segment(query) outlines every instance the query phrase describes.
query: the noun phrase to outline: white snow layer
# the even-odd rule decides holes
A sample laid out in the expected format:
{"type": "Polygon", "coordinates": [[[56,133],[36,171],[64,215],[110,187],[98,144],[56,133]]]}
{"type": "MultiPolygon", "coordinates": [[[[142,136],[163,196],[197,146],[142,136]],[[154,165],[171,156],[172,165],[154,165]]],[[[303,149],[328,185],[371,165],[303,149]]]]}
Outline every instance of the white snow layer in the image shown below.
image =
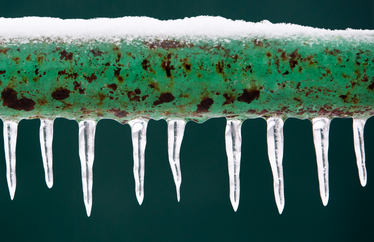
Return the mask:
{"type": "Polygon", "coordinates": [[[324,38],[338,37],[348,39],[364,41],[368,40],[372,42],[374,38],[374,30],[355,30],[351,29],[343,30],[328,30],[283,23],[273,24],[266,20],[256,23],[239,20],[232,20],[221,17],[200,16],[198,17],[164,21],[146,17],[127,17],[111,19],[107,18],[99,18],[87,20],[79,19],[63,19],[44,17],[4,18],[0,18],[0,39],[5,42],[16,39],[21,40],[46,38],[49,39],[56,39],[69,42],[76,40],[83,41],[93,39],[110,40],[126,38],[135,38],[156,37],[162,39],[166,37],[185,37],[189,39],[200,38],[237,38],[249,36],[261,36],[269,38],[293,38],[297,36],[301,37],[324,38]]]}

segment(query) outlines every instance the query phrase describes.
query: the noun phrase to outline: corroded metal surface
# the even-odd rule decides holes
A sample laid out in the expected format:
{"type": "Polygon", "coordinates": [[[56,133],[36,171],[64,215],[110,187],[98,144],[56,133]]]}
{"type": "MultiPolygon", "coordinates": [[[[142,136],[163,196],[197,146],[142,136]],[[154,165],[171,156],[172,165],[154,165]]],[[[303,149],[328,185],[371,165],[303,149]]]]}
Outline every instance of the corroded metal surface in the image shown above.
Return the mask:
{"type": "Polygon", "coordinates": [[[137,39],[115,43],[97,42],[71,44],[46,41],[36,41],[25,44],[14,42],[0,45],[0,65],[1,119],[46,118],[63,117],[77,120],[111,118],[123,123],[136,117],[159,119],[177,117],[200,122],[212,117],[233,117],[242,118],[278,116],[283,117],[312,118],[317,116],[334,117],[354,117],[366,118],[373,115],[374,97],[374,43],[361,43],[355,40],[339,39],[309,43],[307,39],[297,38],[293,40],[250,38],[238,40],[196,40],[190,41],[173,39],[148,41],[137,39]]]}

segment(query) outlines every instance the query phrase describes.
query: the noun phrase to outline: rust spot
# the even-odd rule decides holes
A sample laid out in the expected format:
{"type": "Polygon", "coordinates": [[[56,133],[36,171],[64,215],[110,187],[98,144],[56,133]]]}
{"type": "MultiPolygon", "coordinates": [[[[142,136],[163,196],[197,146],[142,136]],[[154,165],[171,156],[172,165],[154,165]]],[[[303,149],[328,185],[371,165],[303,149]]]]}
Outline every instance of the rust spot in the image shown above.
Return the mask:
{"type": "Polygon", "coordinates": [[[41,63],[42,61],[43,63],[44,57],[43,55],[38,55],[37,57],[37,61],[40,65],[41,63]]]}
{"type": "Polygon", "coordinates": [[[2,49],[0,49],[0,54],[2,54],[6,55],[8,53],[6,52],[10,50],[6,48],[2,49]]]}
{"type": "Polygon", "coordinates": [[[10,88],[5,88],[2,92],[3,107],[4,106],[6,106],[13,109],[18,110],[30,111],[34,109],[35,102],[31,99],[25,98],[23,97],[20,99],[17,98],[17,93],[14,89],[10,88]]]}
{"type": "Polygon", "coordinates": [[[65,61],[72,60],[73,58],[73,53],[69,52],[67,52],[65,50],[63,51],[60,52],[61,57],[60,55],[60,60],[66,59],[65,60],[65,61]]]}
{"type": "Polygon", "coordinates": [[[224,73],[224,69],[223,71],[224,66],[223,61],[219,61],[216,65],[216,72],[222,74],[224,73]]]}
{"type": "Polygon", "coordinates": [[[52,92],[51,96],[56,100],[63,100],[69,97],[70,93],[70,90],[69,90],[65,88],[59,87],[61,88],[57,88],[54,92],[52,92]]]}
{"type": "Polygon", "coordinates": [[[74,90],[79,90],[80,95],[81,94],[84,94],[85,89],[81,88],[81,84],[76,81],[74,81],[73,85],[74,83],[74,90]]]}
{"type": "Polygon", "coordinates": [[[171,61],[170,60],[171,54],[168,54],[168,59],[165,61],[164,59],[161,64],[162,69],[166,72],[167,77],[171,78],[169,77],[173,76],[171,74],[171,70],[174,70],[175,69],[173,65],[171,65],[171,61]]]}
{"type": "Polygon", "coordinates": [[[98,94],[99,96],[99,105],[101,105],[103,101],[106,97],[104,94],[100,93],[98,94]]]}
{"type": "Polygon", "coordinates": [[[289,55],[290,59],[289,60],[290,67],[292,71],[293,69],[297,64],[298,66],[298,62],[301,57],[299,53],[298,54],[298,49],[295,50],[295,51],[290,54],[289,55]]]}
{"type": "Polygon", "coordinates": [[[127,116],[128,112],[124,111],[121,111],[118,107],[118,109],[111,108],[113,109],[108,110],[112,112],[113,112],[114,115],[119,118],[123,118],[127,116]]]}
{"type": "Polygon", "coordinates": [[[190,72],[191,70],[192,64],[188,63],[188,61],[186,57],[184,60],[183,58],[183,62],[182,65],[187,72],[190,72]]]}
{"type": "Polygon", "coordinates": [[[271,56],[272,56],[270,52],[267,52],[266,55],[269,59],[271,56]]]}
{"type": "MultiPolygon", "coordinates": [[[[363,82],[367,82],[368,80],[368,76],[366,74],[365,72],[365,74],[361,81],[363,82]]],[[[1,70],[0,73],[1,75],[1,70]]]]}
{"type": "Polygon", "coordinates": [[[227,93],[223,94],[223,95],[225,99],[226,99],[224,103],[222,104],[224,105],[233,103],[235,100],[234,96],[232,94],[228,94],[227,93]]]}
{"type": "Polygon", "coordinates": [[[121,76],[118,76],[117,79],[121,84],[124,80],[125,79],[121,76]]]}
{"type": "Polygon", "coordinates": [[[287,71],[282,74],[284,76],[289,74],[288,70],[285,70],[287,71]]]}
{"type": "Polygon", "coordinates": [[[117,64],[119,62],[122,56],[121,53],[117,53],[117,57],[115,61],[117,64]]]}
{"type": "Polygon", "coordinates": [[[162,40],[162,41],[146,42],[144,43],[151,49],[162,48],[167,50],[172,49],[180,48],[193,47],[193,45],[191,44],[181,43],[180,41],[170,40],[162,40]]]}
{"type": "Polygon", "coordinates": [[[155,89],[159,91],[160,89],[158,83],[155,83],[153,82],[148,85],[151,89],[152,88],[155,89]]]}
{"type": "Polygon", "coordinates": [[[7,73],[6,72],[5,70],[3,71],[0,70],[0,75],[7,73]]]}
{"type": "Polygon", "coordinates": [[[256,47],[263,47],[263,42],[257,39],[253,39],[255,40],[253,41],[256,47]]]}
{"type": "Polygon", "coordinates": [[[348,95],[340,95],[339,98],[340,98],[344,101],[343,102],[347,103],[348,95]]]}
{"type": "Polygon", "coordinates": [[[150,62],[146,59],[144,59],[142,63],[142,68],[146,71],[148,71],[148,69],[150,66],[150,62]]]}
{"type": "Polygon", "coordinates": [[[137,93],[133,91],[129,91],[128,93],[127,91],[127,95],[130,101],[138,101],[138,102],[140,101],[140,97],[136,94],[137,93]]]}
{"type": "Polygon", "coordinates": [[[105,52],[103,52],[99,50],[90,50],[90,51],[94,56],[95,57],[100,56],[105,52]]]}
{"type": "Polygon", "coordinates": [[[58,73],[59,76],[66,75],[65,79],[70,78],[76,79],[78,76],[78,75],[79,74],[75,73],[70,74],[68,73],[64,70],[60,71],[58,73]]]}
{"type": "Polygon", "coordinates": [[[26,61],[31,61],[31,54],[30,54],[26,57],[26,61]]]}
{"type": "Polygon", "coordinates": [[[114,70],[114,76],[117,77],[120,75],[121,68],[118,68],[114,70]]]}
{"type": "Polygon", "coordinates": [[[249,65],[245,67],[244,71],[247,72],[249,69],[250,73],[253,73],[252,68],[252,67],[249,63],[249,65]]]}
{"type": "Polygon", "coordinates": [[[135,94],[139,95],[140,93],[141,95],[141,90],[138,88],[134,90],[135,94]]]}
{"type": "Polygon", "coordinates": [[[337,56],[340,52],[341,51],[334,48],[333,50],[330,51],[327,47],[324,51],[326,55],[330,55],[337,56]]]}
{"type": "Polygon", "coordinates": [[[210,107],[213,105],[214,101],[212,98],[207,97],[203,99],[200,103],[200,104],[197,105],[197,111],[195,112],[199,113],[208,112],[210,107]]]}
{"type": "Polygon", "coordinates": [[[83,77],[90,83],[98,78],[97,77],[94,73],[92,74],[90,74],[92,75],[88,77],[86,76],[83,77]]]}
{"type": "Polygon", "coordinates": [[[260,95],[260,91],[255,89],[244,89],[242,95],[238,97],[238,101],[245,102],[249,104],[250,103],[255,99],[258,99],[260,95]]]}
{"type": "Polygon", "coordinates": [[[142,97],[142,101],[143,101],[150,95],[146,95],[142,97]]]}
{"type": "Polygon", "coordinates": [[[35,75],[39,75],[39,71],[37,67],[35,70],[35,75]]]}
{"type": "Polygon", "coordinates": [[[113,90],[114,91],[118,90],[117,89],[117,84],[114,83],[112,84],[107,85],[107,87],[113,90]]]}
{"type": "Polygon", "coordinates": [[[372,78],[372,82],[371,83],[368,87],[369,90],[374,90],[374,78],[372,78]]]}
{"type": "Polygon", "coordinates": [[[170,93],[161,93],[161,94],[158,100],[157,100],[152,104],[156,106],[161,104],[173,101],[176,98],[170,93]]]}
{"type": "Polygon", "coordinates": [[[19,57],[15,57],[11,59],[17,63],[15,64],[19,64],[20,60],[20,58],[19,57]]]}
{"type": "Polygon", "coordinates": [[[46,99],[38,99],[37,101],[40,106],[44,105],[48,103],[46,99]]]}

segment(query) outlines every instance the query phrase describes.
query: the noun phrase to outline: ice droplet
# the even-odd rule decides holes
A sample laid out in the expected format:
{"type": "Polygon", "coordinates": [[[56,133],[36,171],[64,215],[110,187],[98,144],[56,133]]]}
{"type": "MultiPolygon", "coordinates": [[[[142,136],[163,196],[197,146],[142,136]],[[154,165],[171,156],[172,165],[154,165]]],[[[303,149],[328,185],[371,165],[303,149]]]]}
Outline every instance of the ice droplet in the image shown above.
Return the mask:
{"type": "Polygon", "coordinates": [[[15,194],[16,186],[16,149],[17,133],[18,123],[13,121],[4,121],[3,127],[4,139],[5,161],[6,159],[6,171],[8,187],[10,195],[11,200],[13,200],[15,194]]]}
{"type": "Polygon", "coordinates": [[[180,152],[181,144],[183,139],[186,122],[183,120],[178,120],[170,119],[172,120],[168,120],[168,149],[169,161],[173,176],[176,188],[178,203],[180,200],[180,187],[182,180],[181,170],[180,165],[180,152]]]}
{"type": "Polygon", "coordinates": [[[283,151],[284,144],[283,133],[283,127],[284,121],[280,118],[271,117],[267,121],[267,135],[268,155],[272,171],[273,177],[273,182],[274,194],[279,214],[282,214],[285,204],[284,189],[283,166],[282,167],[283,151]]]}
{"type": "Polygon", "coordinates": [[[53,164],[52,160],[53,156],[52,153],[53,131],[53,125],[54,121],[53,120],[45,119],[40,119],[40,141],[41,151],[45,176],[45,180],[48,187],[50,189],[53,185],[53,164]]]}
{"type": "Polygon", "coordinates": [[[92,197],[93,175],[94,149],[95,137],[96,122],[91,120],[87,120],[79,122],[79,154],[81,165],[82,177],[82,181],[84,201],[85,206],[87,215],[89,217],[91,213],[92,205],[92,197]]]}
{"type": "Polygon", "coordinates": [[[133,169],[135,182],[135,189],[136,195],[139,205],[141,205],[143,201],[144,197],[144,184],[145,162],[145,155],[146,139],[146,135],[147,125],[148,121],[143,119],[130,120],[129,124],[131,127],[132,136],[133,152],[134,165],[133,169]]]}
{"type": "Polygon", "coordinates": [[[359,174],[360,182],[363,187],[365,187],[367,182],[367,174],[365,162],[365,157],[364,136],[364,128],[366,120],[362,119],[353,119],[354,144],[355,149],[357,166],[359,174]]]}
{"type": "Polygon", "coordinates": [[[318,176],[320,193],[321,198],[324,206],[326,206],[328,202],[329,198],[329,180],[328,174],[329,176],[328,154],[329,136],[329,131],[330,119],[326,118],[315,118],[312,120],[313,126],[313,136],[316,155],[317,161],[318,176]]]}
{"type": "Polygon", "coordinates": [[[242,120],[232,120],[228,119],[227,121],[225,134],[226,152],[228,159],[228,166],[230,186],[230,200],[233,208],[236,213],[239,204],[240,194],[240,170],[241,148],[241,130],[242,120]]]}

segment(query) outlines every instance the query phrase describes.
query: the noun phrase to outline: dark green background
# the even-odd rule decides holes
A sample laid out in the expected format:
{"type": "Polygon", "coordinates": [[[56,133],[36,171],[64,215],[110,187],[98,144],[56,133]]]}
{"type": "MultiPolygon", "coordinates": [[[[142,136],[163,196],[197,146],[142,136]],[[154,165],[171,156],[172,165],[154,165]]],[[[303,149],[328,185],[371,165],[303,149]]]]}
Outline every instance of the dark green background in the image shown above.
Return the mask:
{"type": "MultiPolygon", "coordinates": [[[[92,215],[87,219],[83,203],[78,152],[77,122],[58,118],[55,123],[54,146],[54,186],[50,191],[45,184],[39,145],[39,120],[22,121],[19,126],[17,149],[17,189],[14,201],[10,201],[5,174],[4,153],[0,151],[0,224],[0,241],[157,241],[374,241],[374,120],[369,118],[365,130],[365,138],[368,175],[368,184],[365,189],[360,186],[354,155],[351,119],[334,119],[331,124],[329,157],[330,165],[330,200],[327,207],[323,207],[319,194],[316,166],[310,121],[291,119],[286,121],[284,130],[285,134],[284,167],[286,206],[282,215],[278,214],[273,195],[271,169],[267,158],[266,139],[266,123],[263,119],[248,120],[244,122],[242,130],[241,201],[237,212],[233,212],[228,195],[228,176],[224,142],[225,119],[208,120],[205,124],[188,123],[181,151],[183,181],[181,189],[181,202],[177,204],[174,185],[167,158],[167,133],[165,121],[149,121],[146,154],[145,199],[142,206],[138,205],[134,192],[134,183],[132,171],[132,149],[129,126],[108,120],[100,121],[97,127],[94,172],[94,197],[92,215]]],[[[163,19],[172,19],[203,15],[219,15],[227,18],[251,21],[269,20],[273,22],[288,22],[317,27],[335,29],[355,28],[374,29],[373,2],[361,0],[299,1],[260,0],[222,1],[215,0],[163,1],[142,0],[134,1],[101,0],[89,1],[59,0],[50,1],[46,0],[20,1],[0,1],[0,17],[47,16],[66,18],[116,17],[127,16],[147,16],[163,19]]],[[[0,138],[0,148],[4,144],[0,138]]]]}

